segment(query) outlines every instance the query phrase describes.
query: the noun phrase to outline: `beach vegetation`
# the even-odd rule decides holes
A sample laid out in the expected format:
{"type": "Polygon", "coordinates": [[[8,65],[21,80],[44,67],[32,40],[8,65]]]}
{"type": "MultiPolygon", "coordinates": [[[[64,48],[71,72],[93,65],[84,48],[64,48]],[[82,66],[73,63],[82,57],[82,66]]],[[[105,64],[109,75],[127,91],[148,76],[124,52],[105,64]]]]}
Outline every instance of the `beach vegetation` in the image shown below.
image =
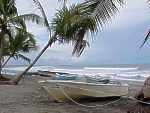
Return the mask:
{"type": "Polygon", "coordinates": [[[30,58],[29,58],[23,54],[28,53],[32,50],[36,50],[37,49],[36,42],[34,35],[28,32],[24,31],[22,30],[24,29],[20,29],[18,30],[17,31],[17,32],[14,38],[13,37],[9,43],[9,44],[4,50],[4,57],[6,57],[2,65],[2,68],[4,68],[8,61],[12,58],[14,58],[16,60],[21,59],[28,62],[29,64],[30,62],[30,58]]]}
{"type": "Polygon", "coordinates": [[[26,20],[34,22],[38,24],[42,24],[43,23],[43,19],[39,16],[35,14],[27,14],[19,15],[17,11],[17,9],[15,5],[15,0],[0,0],[0,74],[1,76],[2,69],[9,60],[12,57],[16,59],[21,58],[28,62],[31,60],[24,55],[20,53],[23,52],[28,52],[32,49],[36,47],[36,44],[33,35],[27,31],[26,23],[25,22],[26,20]]]}

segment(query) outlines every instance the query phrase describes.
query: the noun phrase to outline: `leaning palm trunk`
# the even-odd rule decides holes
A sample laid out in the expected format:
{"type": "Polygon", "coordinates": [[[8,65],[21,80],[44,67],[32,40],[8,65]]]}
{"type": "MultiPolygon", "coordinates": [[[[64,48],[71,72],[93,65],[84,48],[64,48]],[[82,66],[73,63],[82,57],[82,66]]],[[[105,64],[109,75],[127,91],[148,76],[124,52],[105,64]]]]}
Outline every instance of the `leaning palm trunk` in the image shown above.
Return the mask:
{"type": "Polygon", "coordinates": [[[8,62],[11,58],[13,56],[9,56],[2,65],[1,68],[3,69],[8,62]]]}
{"type": "Polygon", "coordinates": [[[33,66],[44,53],[47,49],[48,47],[52,45],[52,44],[55,40],[55,34],[52,38],[51,35],[51,31],[47,18],[43,8],[40,2],[38,1],[40,0],[33,0],[33,1],[41,11],[45,21],[45,25],[46,25],[49,31],[50,35],[49,36],[51,37],[47,44],[45,46],[35,59],[33,61],[24,71],[16,75],[16,76],[12,81],[11,79],[10,84],[17,85],[21,79],[33,66]]]}
{"type": "Polygon", "coordinates": [[[2,42],[1,44],[2,41],[0,39],[0,76],[2,76],[2,42]]]}
{"type": "Polygon", "coordinates": [[[44,53],[47,49],[47,48],[51,46],[54,41],[54,40],[55,39],[51,38],[42,50],[34,60],[25,70],[17,75],[16,76],[13,80],[10,81],[15,85],[17,85],[21,79],[33,66],[44,53]]]}
{"type": "Polygon", "coordinates": [[[0,40],[0,75],[2,78],[2,69],[3,57],[3,39],[4,35],[3,31],[1,31],[0,40]]]}

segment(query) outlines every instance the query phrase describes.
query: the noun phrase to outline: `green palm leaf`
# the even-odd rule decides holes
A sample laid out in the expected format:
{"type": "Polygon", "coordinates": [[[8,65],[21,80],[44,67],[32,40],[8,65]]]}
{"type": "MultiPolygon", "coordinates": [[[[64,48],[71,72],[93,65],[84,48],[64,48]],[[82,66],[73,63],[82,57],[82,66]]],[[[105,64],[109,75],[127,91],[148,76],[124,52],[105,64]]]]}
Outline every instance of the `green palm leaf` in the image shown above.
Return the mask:
{"type": "Polygon", "coordinates": [[[44,21],[43,18],[42,18],[39,16],[35,14],[23,14],[25,15],[14,16],[16,17],[12,17],[7,21],[9,22],[17,24],[17,22],[20,23],[18,22],[27,21],[31,21],[36,23],[37,24],[44,25],[44,21]]]}
{"type": "Polygon", "coordinates": [[[29,58],[26,57],[21,54],[22,53],[27,53],[32,50],[36,50],[37,46],[36,48],[36,42],[34,36],[35,35],[30,34],[32,33],[27,32],[23,29],[19,29],[17,32],[16,36],[15,37],[14,39],[13,37],[9,43],[9,47],[8,45],[7,48],[4,48],[5,53],[4,51],[3,56],[8,56],[12,57],[16,60],[18,60],[20,58],[28,62],[30,61],[29,58]]]}
{"type": "Polygon", "coordinates": [[[149,38],[150,36],[150,30],[149,30],[145,37],[144,41],[140,47],[141,49],[143,47],[149,38]]]}
{"type": "Polygon", "coordinates": [[[16,54],[12,57],[16,60],[21,59],[29,63],[30,63],[31,60],[27,57],[22,54],[16,54]]]}
{"type": "Polygon", "coordinates": [[[101,30],[108,20],[110,20],[113,15],[117,12],[117,7],[115,4],[115,2],[119,3],[121,5],[122,1],[121,3],[122,0],[118,0],[118,2],[115,0],[108,0],[109,3],[106,3],[106,1],[98,0],[92,0],[94,1],[89,0],[81,4],[73,5],[68,8],[66,7],[61,8],[63,9],[58,10],[55,16],[55,18],[53,18],[52,25],[53,34],[56,34],[57,39],[62,43],[69,43],[73,44],[74,48],[73,51],[73,55],[75,55],[80,56],[83,51],[87,45],[89,46],[87,34],[88,36],[89,32],[92,36],[93,35],[99,30],[101,30]],[[101,6],[102,8],[102,9],[100,8],[101,6]]]}
{"type": "Polygon", "coordinates": [[[124,0],[88,0],[82,4],[85,9],[85,11],[89,13],[92,17],[93,16],[100,26],[101,27],[107,23],[105,22],[108,22],[115,14],[116,13],[118,12],[118,8],[120,5],[121,7],[123,3],[124,5],[124,0]]]}
{"type": "Polygon", "coordinates": [[[51,28],[49,24],[48,19],[42,6],[39,0],[33,0],[33,1],[37,7],[41,12],[44,19],[45,26],[46,26],[50,34],[50,38],[51,36],[51,28]]]}
{"type": "Polygon", "coordinates": [[[6,16],[10,16],[11,15],[12,16],[17,14],[17,8],[15,6],[15,0],[0,0],[0,15],[6,16]]]}
{"type": "MultiPolygon", "coordinates": [[[[148,40],[150,36],[150,30],[149,30],[144,38],[144,40],[141,46],[139,47],[142,48],[148,40]]],[[[147,1],[150,6],[150,0],[147,1]]]]}

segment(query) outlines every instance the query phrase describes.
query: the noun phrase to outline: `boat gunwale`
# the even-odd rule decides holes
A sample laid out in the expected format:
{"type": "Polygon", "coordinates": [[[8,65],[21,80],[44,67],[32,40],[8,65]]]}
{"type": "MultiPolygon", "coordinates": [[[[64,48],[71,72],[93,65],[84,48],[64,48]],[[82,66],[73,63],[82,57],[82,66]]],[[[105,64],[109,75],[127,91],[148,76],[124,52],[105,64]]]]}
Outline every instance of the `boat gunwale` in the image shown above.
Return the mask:
{"type": "Polygon", "coordinates": [[[121,84],[123,83],[119,84],[109,84],[97,83],[93,83],[81,82],[77,81],[65,80],[45,80],[41,81],[38,81],[38,83],[47,83],[49,82],[53,83],[57,83],[61,84],[62,82],[62,84],[67,83],[71,83],[80,84],[89,85],[102,86],[118,86],[127,87],[130,85],[126,84],[121,84]]]}

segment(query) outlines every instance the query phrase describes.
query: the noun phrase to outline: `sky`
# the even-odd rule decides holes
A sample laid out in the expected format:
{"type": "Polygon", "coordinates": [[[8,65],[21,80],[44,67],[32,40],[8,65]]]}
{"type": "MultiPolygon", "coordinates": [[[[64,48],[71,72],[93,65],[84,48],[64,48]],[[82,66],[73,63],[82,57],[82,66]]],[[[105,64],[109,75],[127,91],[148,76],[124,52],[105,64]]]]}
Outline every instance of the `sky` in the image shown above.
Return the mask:
{"type": "MultiPolygon", "coordinates": [[[[47,50],[45,54],[41,57],[37,64],[44,65],[78,65],[89,65],[87,66],[92,65],[115,64],[149,64],[150,62],[150,41],[146,43],[146,44],[142,49],[138,49],[142,43],[144,39],[144,37],[150,27],[149,21],[150,19],[150,10],[148,5],[147,0],[125,0],[125,4],[113,18],[105,27],[103,31],[99,31],[97,35],[94,38],[94,40],[90,41],[90,47],[86,48],[86,49],[83,54],[79,57],[72,56],[72,47],[69,45],[60,45],[56,44],[47,50]]],[[[38,26],[30,22],[27,22],[28,28],[29,31],[34,34],[37,38],[37,44],[39,48],[39,50],[26,55],[29,57],[33,59],[34,59],[48,39],[48,33],[44,27],[40,26],[38,26]]],[[[43,6],[47,16],[50,22],[55,15],[56,10],[60,8],[62,5],[62,3],[59,3],[55,0],[40,0],[43,6]]],[[[17,0],[16,4],[19,12],[19,14],[33,13],[40,14],[38,10],[34,5],[31,0],[17,0]]],[[[68,4],[77,3],[81,1],[82,0],[70,0],[68,4]]],[[[19,64],[20,62],[21,61],[17,62],[19,64]]],[[[11,63],[13,62],[15,61],[11,61],[11,63]]]]}

